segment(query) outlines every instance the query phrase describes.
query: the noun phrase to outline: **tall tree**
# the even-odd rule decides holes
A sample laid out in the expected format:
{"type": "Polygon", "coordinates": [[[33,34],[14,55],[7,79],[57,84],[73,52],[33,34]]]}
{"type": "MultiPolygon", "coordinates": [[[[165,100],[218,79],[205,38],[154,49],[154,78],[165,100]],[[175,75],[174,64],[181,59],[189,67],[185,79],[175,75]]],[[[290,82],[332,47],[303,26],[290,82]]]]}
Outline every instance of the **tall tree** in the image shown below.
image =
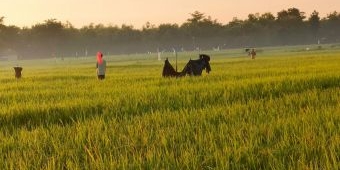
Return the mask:
{"type": "Polygon", "coordinates": [[[266,26],[273,25],[273,24],[275,21],[275,16],[272,14],[268,12],[263,14],[259,17],[259,23],[264,26],[266,26]]]}
{"type": "Polygon", "coordinates": [[[0,16],[0,25],[3,25],[4,19],[3,15],[1,18],[0,16]]]}
{"type": "Polygon", "coordinates": [[[33,26],[31,30],[31,37],[32,43],[35,47],[36,52],[42,54],[40,55],[53,56],[57,55],[57,52],[62,50],[61,49],[62,41],[64,37],[64,26],[61,22],[56,20],[57,19],[49,19],[44,21],[44,23],[40,23],[33,26]]]}
{"type": "Polygon", "coordinates": [[[309,25],[312,35],[316,38],[318,37],[318,33],[320,28],[320,19],[319,14],[318,12],[314,10],[312,14],[310,16],[308,20],[309,25]]]}
{"type": "Polygon", "coordinates": [[[322,24],[322,30],[324,37],[322,38],[328,39],[326,40],[331,42],[333,41],[340,42],[340,34],[338,30],[340,29],[340,13],[339,13],[335,11],[327,15],[327,17],[323,19],[322,24]]]}
{"type": "Polygon", "coordinates": [[[198,23],[202,21],[205,17],[205,14],[198,11],[195,11],[189,15],[191,15],[191,18],[187,19],[188,22],[192,24],[198,23]]]}
{"type": "Polygon", "coordinates": [[[191,13],[191,18],[187,19],[187,22],[183,23],[180,28],[186,36],[187,42],[191,41],[192,43],[192,48],[193,46],[195,50],[197,47],[201,48],[201,46],[207,46],[208,43],[208,39],[211,43],[215,43],[213,42],[217,41],[212,39],[216,37],[213,35],[220,35],[222,31],[222,24],[218,23],[217,20],[214,20],[209,16],[206,17],[205,14],[197,11],[193,12],[195,13],[191,13]]]}
{"type": "Polygon", "coordinates": [[[304,30],[306,29],[304,27],[305,25],[303,20],[307,17],[304,16],[305,13],[296,8],[290,8],[287,10],[283,10],[279,12],[278,11],[277,19],[278,33],[281,43],[286,44],[290,44],[292,43],[297,44],[304,43],[306,34],[304,30]]]}
{"type": "Polygon", "coordinates": [[[4,24],[3,26],[4,17],[2,17],[4,16],[0,17],[0,52],[4,47],[4,42],[3,37],[4,33],[3,35],[4,24]]]}

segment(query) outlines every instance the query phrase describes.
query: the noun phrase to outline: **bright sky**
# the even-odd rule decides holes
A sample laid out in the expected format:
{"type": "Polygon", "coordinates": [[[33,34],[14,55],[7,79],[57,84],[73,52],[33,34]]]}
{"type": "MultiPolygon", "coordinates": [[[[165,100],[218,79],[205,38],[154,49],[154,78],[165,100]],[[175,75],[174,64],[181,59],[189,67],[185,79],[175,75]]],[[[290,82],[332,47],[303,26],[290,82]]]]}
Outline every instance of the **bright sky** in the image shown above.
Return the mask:
{"type": "Polygon", "coordinates": [[[181,24],[190,18],[190,14],[196,10],[214,18],[225,25],[235,17],[242,19],[246,19],[248,14],[253,13],[261,13],[270,12],[276,16],[277,12],[287,8],[295,7],[306,13],[307,18],[315,10],[319,12],[321,17],[325,17],[328,14],[334,11],[340,12],[340,0],[0,0],[0,17],[5,16],[4,25],[15,25],[21,27],[25,26],[30,27],[35,24],[42,23],[48,19],[56,19],[64,23],[68,21],[78,28],[91,23],[108,25],[108,24],[121,26],[123,24],[132,25],[136,28],[141,28],[147,21],[157,26],[162,23],[174,23],[181,24]]]}

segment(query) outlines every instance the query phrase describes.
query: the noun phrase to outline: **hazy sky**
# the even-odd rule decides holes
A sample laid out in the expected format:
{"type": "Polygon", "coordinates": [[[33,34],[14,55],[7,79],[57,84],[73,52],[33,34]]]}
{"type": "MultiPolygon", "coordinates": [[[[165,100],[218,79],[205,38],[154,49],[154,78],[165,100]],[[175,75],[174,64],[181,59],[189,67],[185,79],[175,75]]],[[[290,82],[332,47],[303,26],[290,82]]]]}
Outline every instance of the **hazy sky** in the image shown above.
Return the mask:
{"type": "Polygon", "coordinates": [[[190,18],[190,14],[197,10],[226,25],[234,17],[241,19],[245,19],[249,13],[261,13],[270,12],[276,16],[277,12],[287,8],[295,7],[306,13],[307,18],[315,10],[319,12],[321,17],[324,17],[331,12],[335,11],[340,12],[340,0],[248,0],[0,0],[0,16],[5,16],[4,25],[15,25],[21,27],[25,26],[30,27],[35,24],[44,22],[45,20],[54,18],[64,23],[68,21],[78,28],[91,23],[97,24],[101,23],[105,25],[111,24],[120,26],[124,24],[132,25],[136,28],[141,28],[147,21],[157,26],[162,23],[174,23],[181,24],[190,18]]]}

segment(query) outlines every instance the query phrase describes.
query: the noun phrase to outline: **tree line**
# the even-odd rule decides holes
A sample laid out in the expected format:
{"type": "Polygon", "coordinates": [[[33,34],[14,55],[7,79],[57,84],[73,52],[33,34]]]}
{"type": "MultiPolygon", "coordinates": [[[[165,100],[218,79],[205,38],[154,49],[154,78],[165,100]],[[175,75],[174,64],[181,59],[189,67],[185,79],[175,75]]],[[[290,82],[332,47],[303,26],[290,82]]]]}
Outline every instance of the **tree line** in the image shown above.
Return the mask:
{"type": "Polygon", "coordinates": [[[235,18],[227,24],[223,24],[212,18],[198,11],[191,13],[189,18],[182,25],[167,23],[156,26],[148,22],[140,29],[136,29],[130,25],[115,26],[111,25],[105,26],[102,24],[90,24],[78,29],[73,26],[70,22],[63,23],[55,19],[49,19],[34,25],[29,28],[25,27],[21,28],[11,25],[7,26],[4,22],[4,17],[0,17],[0,53],[15,53],[22,58],[41,58],[65,56],[76,56],[93,55],[99,50],[107,54],[113,54],[142,53],[176,49],[177,50],[197,50],[222,49],[240,47],[252,47],[305,44],[328,43],[335,43],[340,41],[340,13],[335,11],[330,13],[325,17],[321,18],[316,10],[308,16],[303,12],[296,8],[290,8],[277,12],[276,17],[272,13],[254,14],[249,14],[247,19],[242,20],[235,18]]]}

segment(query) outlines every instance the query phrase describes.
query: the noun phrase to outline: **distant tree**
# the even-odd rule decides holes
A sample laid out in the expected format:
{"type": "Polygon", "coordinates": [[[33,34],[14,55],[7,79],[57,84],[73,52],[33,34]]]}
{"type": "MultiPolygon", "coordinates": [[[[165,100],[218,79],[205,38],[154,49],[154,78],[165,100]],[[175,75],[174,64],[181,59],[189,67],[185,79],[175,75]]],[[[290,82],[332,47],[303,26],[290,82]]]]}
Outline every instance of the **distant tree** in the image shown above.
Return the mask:
{"type": "Polygon", "coordinates": [[[202,36],[206,36],[210,34],[211,32],[208,31],[214,31],[208,29],[222,28],[222,24],[218,23],[217,20],[214,20],[209,16],[206,17],[205,14],[197,11],[193,12],[195,13],[191,13],[191,18],[187,19],[187,22],[183,23],[181,27],[182,28],[183,28],[187,31],[189,31],[190,36],[195,36],[199,37],[202,36]]]}
{"type": "Polygon", "coordinates": [[[45,56],[53,56],[57,55],[57,52],[62,50],[61,49],[62,41],[64,37],[64,26],[61,22],[56,20],[57,19],[49,19],[44,21],[44,23],[40,23],[33,26],[32,25],[31,34],[31,43],[30,43],[33,47],[30,48],[36,48],[35,50],[35,54],[45,56]]]}
{"type": "Polygon", "coordinates": [[[277,21],[283,23],[281,24],[285,24],[285,26],[293,24],[298,24],[296,25],[303,23],[303,21],[306,17],[303,15],[305,14],[304,12],[300,12],[300,10],[296,8],[290,8],[287,10],[283,10],[279,12],[278,13],[277,17],[277,21]]]}
{"type": "Polygon", "coordinates": [[[187,19],[187,22],[183,23],[181,26],[181,30],[186,33],[186,34],[188,38],[195,37],[202,37],[200,28],[199,23],[202,22],[205,17],[203,13],[196,11],[195,12],[190,14],[191,16],[191,18],[187,19]]]}
{"type": "Polygon", "coordinates": [[[131,41],[135,41],[140,40],[139,34],[140,34],[138,30],[134,29],[132,25],[129,25],[123,24],[121,27],[119,34],[120,38],[121,36],[121,41],[124,42],[130,43],[131,41]]]}
{"type": "Polygon", "coordinates": [[[258,33],[260,28],[259,19],[260,18],[259,13],[255,13],[257,14],[250,14],[249,13],[248,18],[249,19],[245,20],[244,24],[244,28],[248,35],[250,34],[254,34],[258,33]]]}
{"type": "Polygon", "coordinates": [[[4,17],[2,17],[4,16],[0,17],[0,51],[4,49],[4,43],[5,45],[3,38],[3,34],[4,36],[2,29],[3,31],[4,26],[3,23],[4,17]]]}
{"type": "Polygon", "coordinates": [[[233,36],[238,36],[243,35],[244,30],[243,29],[244,21],[239,19],[236,17],[234,17],[232,21],[229,22],[226,26],[228,33],[229,34],[233,36]]]}
{"type": "Polygon", "coordinates": [[[154,44],[158,44],[157,30],[158,29],[155,25],[150,23],[151,22],[146,22],[144,26],[142,28],[141,33],[143,44],[144,44],[147,51],[148,51],[156,47],[149,47],[152,46],[158,46],[154,44]]]}
{"type": "Polygon", "coordinates": [[[340,14],[335,11],[327,15],[327,17],[320,19],[318,12],[314,11],[306,20],[305,13],[296,8],[291,8],[278,12],[276,17],[270,13],[258,14],[260,13],[249,14],[247,19],[241,20],[235,17],[232,21],[224,25],[201,12],[197,11],[190,13],[190,17],[182,25],[167,23],[156,26],[147,21],[142,29],[136,29],[129,25],[118,26],[98,24],[96,25],[92,23],[79,29],[75,28],[70,22],[62,23],[54,19],[49,19],[34,25],[30,28],[26,27],[22,28],[4,25],[4,17],[0,17],[0,50],[9,49],[14,49],[20,55],[24,57],[43,57],[85,55],[94,55],[99,50],[103,51],[105,54],[145,52],[150,51],[154,51],[158,48],[170,50],[173,48],[196,49],[210,49],[218,47],[224,48],[235,47],[275,45],[280,45],[284,44],[288,45],[314,43],[316,38],[323,40],[325,42],[340,42],[340,14]]]}
{"type": "Polygon", "coordinates": [[[264,26],[268,26],[273,24],[275,21],[275,16],[273,14],[269,13],[265,13],[261,15],[258,20],[259,20],[259,23],[264,26]]]}
{"type": "Polygon", "coordinates": [[[191,18],[187,19],[188,23],[195,24],[201,22],[205,17],[204,13],[202,13],[198,11],[193,11],[195,12],[191,13],[190,12],[191,18]]]}
{"type": "Polygon", "coordinates": [[[0,51],[9,49],[14,50],[15,50],[21,40],[20,39],[20,28],[16,26],[13,25],[9,26],[4,25],[4,18],[6,17],[0,17],[0,51]]]}
{"type": "Polygon", "coordinates": [[[299,9],[295,8],[289,8],[288,11],[289,17],[294,20],[296,20],[301,22],[307,17],[303,16],[305,15],[305,12],[301,12],[299,9]]]}
{"type": "Polygon", "coordinates": [[[217,21],[216,19],[214,20],[209,16],[205,16],[205,14],[197,11],[193,12],[195,13],[191,13],[191,18],[187,19],[187,22],[183,23],[180,28],[188,43],[191,41],[193,46],[195,50],[197,47],[202,48],[202,46],[207,46],[210,40],[210,44],[215,43],[216,43],[216,35],[221,35],[222,33],[222,24],[217,21]]]}
{"type": "Polygon", "coordinates": [[[151,29],[155,28],[155,25],[150,23],[148,20],[143,27],[142,29],[144,30],[151,29]]]}
{"type": "Polygon", "coordinates": [[[314,10],[312,14],[310,16],[308,20],[309,25],[312,35],[316,38],[317,38],[320,27],[320,19],[319,14],[318,12],[314,10]]]}
{"type": "Polygon", "coordinates": [[[258,12],[257,14],[256,12],[256,14],[248,14],[248,20],[246,21],[253,23],[254,23],[258,22],[260,17],[258,12]]]}
{"type": "Polygon", "coordinates": [[[277,21],[279,39],[280,39],[283,44],[290,44],[292,43],[297,44],[304,43],[306,34],[304,30],[305,30],[305,25],[303,20],[307,17],[304,16],[305,13],[296,8],[290,8],[287,10],[283,10],[279,12],[278,13],[276,23],[277,21]]]}
{"type": "Polygon", "coordinates": [[[176,24],[160,24],[158,28],[158,35],[161,40],[167,41],[171,41],[177,38],[179,38],[180,35],[179,30],[179,26],[176,24]]]}
{"type": "Polygon", "coordinates": [[[322,37],[327,39],[327,41],[335,42],[339,42],[340,40],[340,34],[338,30],[340,29],[340,13],[339,13],[335,11],[329,14],[328,14],[326,18],[322,19],[322,35],[325,37],[322,37]]]}
{"type": "Polygon", "coordinates": [[[3,25],[4,19],[3,15],[1,18],[0,16],[0,25],[3,25]]]}

